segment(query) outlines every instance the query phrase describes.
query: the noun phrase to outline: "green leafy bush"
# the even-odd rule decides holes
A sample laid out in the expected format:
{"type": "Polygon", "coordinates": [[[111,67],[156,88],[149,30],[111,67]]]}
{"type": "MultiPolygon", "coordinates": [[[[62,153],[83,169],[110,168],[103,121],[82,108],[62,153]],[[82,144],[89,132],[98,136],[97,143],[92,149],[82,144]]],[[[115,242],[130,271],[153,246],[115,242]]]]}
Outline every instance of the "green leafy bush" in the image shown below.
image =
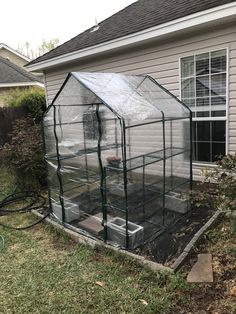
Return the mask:
{"type": "Polygon", "coordinates": [[[7,97],[5,100],[8,106],[13,107],[18,107],[22,106],[26,107],[31,115],[35,120],[37,122],[41,121],[44,112],[46,108],[46,102],[44,90],[40,88],[36,87],[33,87],[22,90],[23,89],[18,89],[12,90],[12,91],[7,97]]]}
{"type": "Polygon", "coordinates": [[[232,225],[232,229],[236,232],[236,153],[233,155],[228,155],[224,157],[216,163],[216,167],[212,169],[208,169],[204,170],[204,182],[200,184],[200,188],[199,191],[193,194],[193,199],[196,206],[204,205],[209,207],[213,207],[222,211],[231,219],[232,225]]]}
{"type": "Polygon", "coordinates": [[[46,174],[43,156],[43,147],[41,127],[39,123],[42,120],[46,105],[44,90],[38,87],[31,87],[29,88],[12,90],[7,96],[5,100],[6,104],[11,107],[26,107],[30,117],[17,120],[14,123],[12,134],[10,134],[10,143],[6,144],[4,148],[0,151],[0,156],[9,169],[11,169],[21,186],[21,189],[28,188],[30,189],[35,188],[40,188],[46,184],[46,174]]]}
{"type": "Polygon", "coordinates": [[[14,171],[22,188],[40,188],[46,184],[46,174],[45,165],[43,157],[43,145],[41,133],[41,126],[35,123],[32,118],[28,117],[29,118],[23,118],[16,121],[14,126],[10,143],[4,146],[6,159],[9,164],[14,171]]]}

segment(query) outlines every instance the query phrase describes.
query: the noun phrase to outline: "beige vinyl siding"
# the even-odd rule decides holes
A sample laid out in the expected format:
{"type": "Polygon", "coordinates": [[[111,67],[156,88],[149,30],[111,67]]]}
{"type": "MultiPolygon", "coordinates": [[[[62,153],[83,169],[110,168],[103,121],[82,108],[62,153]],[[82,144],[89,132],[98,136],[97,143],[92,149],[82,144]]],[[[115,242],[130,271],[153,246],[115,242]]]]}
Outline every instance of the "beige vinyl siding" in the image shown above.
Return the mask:
{"type": "MultiPolygon", "coordinates": [[[[231,153],[236,151],[236,56],[236,21],[228,26],[201,31],[197,32],[177,38],[163,41],[151,46],[117,54],[104,57],[96,57],[96,60],[87,62],[80,62],[63,68],[59,70],[55,70],[45,73],[46,91],[49,105],[61,86],[68,72],[73,71],[90,71],[119,72],[129,74],[149,74],[165,87],[178,97],[180,96],[179,73],[179,58],[193,54],[227,48],[229,53],[228,80],[228,86],[229,90],[228,95],[228,149],[231,153]]],[[[199,166],[194,166],[194,174],[199,175],[199,166]]]]}
{"type": "Polygon", "coordinates": [[[4,48],[3,48],[1,49],[0,50],[0,56],[4,58],[6,58],[11,62],[21,67],[24,67],[22,66],[26,65],[27,61],[19,56],[4,48]]]}

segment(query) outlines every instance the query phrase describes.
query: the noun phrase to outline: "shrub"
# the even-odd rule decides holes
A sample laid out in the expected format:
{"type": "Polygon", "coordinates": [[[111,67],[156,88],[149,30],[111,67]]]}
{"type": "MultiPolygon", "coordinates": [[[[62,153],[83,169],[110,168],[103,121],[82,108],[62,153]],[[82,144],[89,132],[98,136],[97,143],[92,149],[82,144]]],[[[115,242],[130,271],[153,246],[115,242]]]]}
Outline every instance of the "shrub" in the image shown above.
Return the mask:
{"type": "Polygon", "coordinates": [[[226,213],[226,214],[230,219],[232,223],[232,229],[236,232],[236,153],[233,155],[228,155],[224,157],[216,163],[216,167],[214,169],[210,169],[204,170],[204,181],[200,187],[200,192],[196,193],[193,198],[197,206],[204,205],[210,207],[214,206],[216,208],[226,213]]]}
{"type": "Polygon", "coordinates": [[[8,90],[7,92],[3,93],[3,100],[5,105],[9,107],[15,107],[15,100],[23,93],[29,90],[28,89],[27,87],[23,89],[19,88],[13,88],[8,90]]]}
{"type": "Polygon", "coordinates": [[[18,107],[23,106],[27,108],[33,119],[37,122],[41,121],[44,112],[46,108],[46,102],[44,90],[40,88],[35,87],[31,87],[23,90],[22,89],[18,89],[12,90],[12,91],[7,97],[5,100],[6,104],[11,107],[18,107]]]}
{"type": "Polygon", "coordinates": [[[16,121],[13,127],[13,131],[11,135],[11,140],[9,144],[5,145],[4,149],[6,154],[7,161],[14,170],[20,183],[22,188],[38,188],[46,184],[46,174],[45,165],[43,157],[43,145],[40,126],[35,123],[29,116],[28,118],[23,118],[16,121]]]}

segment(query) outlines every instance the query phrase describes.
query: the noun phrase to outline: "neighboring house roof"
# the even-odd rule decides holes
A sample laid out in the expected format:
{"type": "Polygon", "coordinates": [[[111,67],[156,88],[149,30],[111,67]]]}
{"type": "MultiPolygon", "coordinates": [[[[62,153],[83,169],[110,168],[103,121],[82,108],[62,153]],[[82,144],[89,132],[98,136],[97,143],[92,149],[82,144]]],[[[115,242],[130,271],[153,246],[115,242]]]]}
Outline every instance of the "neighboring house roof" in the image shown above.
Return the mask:
{"type": "Polygon", "coordinates": [[[3,48],[9,51],[23,59],[28,62],[30,62],[31,59],[19,52],[14,49],[3,43],[0,43],[0,49],[4,49],[3,48]]]}
{"type": "MultiPolygon", "coordinates": [[[[228,0],[139,0],[101,22],[98,27],[93,27],[87,30],[63,44],[34,60],[26,66],[33,70],[33,65],[57,58],[64,55],[68,55],[74,52],[79,51],[113,41],[116,39],[126,37],[132,34],[135,34],[154,27],[164,25],[176,20],[207,10],[234,2],[236,5],[236,1],[228,0]]],[[[202,22],[206,22],[203,17],[202,22]]],[[[190,23],[189,27],[194,26],[190,23]]],[[[218,19],[221,17],[217,14],[218,19]]],[[[235,14],[235,12],[230,11],[235,14]]],[[[72,61],[68,59],[67,61],[72,61]]]]}
{"type": "Polygon", "coordinates": [[[0,87],[22,86],[31,85],[39,85],[43,86],[42,81],[36,77],[32,74],[28,72],[24,69],[16,65],[8,60],[4,58],[0,57],[0,87]]]}

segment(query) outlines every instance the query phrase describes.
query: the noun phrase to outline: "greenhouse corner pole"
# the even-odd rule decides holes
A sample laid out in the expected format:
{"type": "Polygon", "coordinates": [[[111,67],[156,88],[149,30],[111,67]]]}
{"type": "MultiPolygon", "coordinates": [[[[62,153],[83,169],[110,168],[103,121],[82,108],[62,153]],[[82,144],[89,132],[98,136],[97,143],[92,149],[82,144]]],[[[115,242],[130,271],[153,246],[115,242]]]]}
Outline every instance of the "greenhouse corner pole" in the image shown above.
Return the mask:
{"type": "Polygon", "coordinates": [[[122,117],[122,131],[123,143],[122,147],[123,153],[123,167],[124,185],[125,204],[126,224],[126,247],[128,250],[129,246],[129,233],[128,226],[129,228],[128,221],[129,217],[128,206],[128,198],[127,183],[128,185],[127,178],[127,157],[126,150],[127,146],[126,141],[126,128],[124,119],[122,117]]]}
{"type": "Polygon", "coordinates": [[[41,123],[41,130],[43,145],[44,161],[46,172],[47,179],[46,180],[47,184],[48,198],[50,213],[52,213],[52,207],[51,196],[51,192],[50,187],[51,189],[49,182],[49,173],[48,164],[46,158],[46,154],[47,154],[45,138],[44,125],[44,121],[42,118],[41,123]]]}
{"type": "MultiPolygon", "coordinates": [[[[170,143],[171,151],[171,155],[173,155],[173,122],[174,121],[170,120],[170,143]]],[[[171,191],[173,188],[173,158],[171,158],[171,191]]]]}
{"type": "Polygon", "coordinates": [[[65,220],[65,210],[64,206],[63,191],[63,187],[61,175],[61,167],[59,151],[58,140],[58,138],[56,130],[56,109],[55,105],[53,105],[54,115],[53,114],[54,124],[54,134],[56,142],[56,146],[57,162],[58,163],[57,170],[57,174],[59,182],[60,190],[59,199],[62,209],[62,221],[64,224],[65,220]]]}
{"type": "Polygon", "coordinates": [[[142,194],[143,200],[142,202],[143,214],[145,213],[145,205],[146,195],[145,191],[146,193],[145,188],[145,155],[143,155],[142,160],[143,160],[142,163],[143,161],[142,172],[142,192],[143,192],[142,194]]]}
{"type": "Polygon", "coordinates": [[[106,173],[104,170],[102,162],[101,153],[101,148],[102,134],[102,130],[101,121],[99,113],[99,105],[96,105],[96,114],[98,125],[98,135],[99,133],[98,141],[97,146],[98,144],[98,158],[100,169],[101,175],[100,173],[101,178],[100,183],[100,189],[102,201],[103,222],[104,232],[104,240],[106,243],[107,239],[107,217],[106,198],[106,194],[105,190],[106,186],[105,187],[106,181],[106,173]]]}
{"type": "Polygon", "coordinates": [[[193,159],[193,126],[192,115],[192,111],[190,111],[190,189],[192,192],[193,186],[193,171],[192,167],[193,159]]]}
{"type": "Polygon", "coordinates": [[[163,206],[162,217],[162,223],[164,226],[165,222],[165,201],[166,183],[166,142],[165,125],[165,117],[163,111],[161,111],[162,116],[162,120],[163,136],[163,191],[162,198],[163,196],[162,202],[163,206]]]}
{"type": "MultiPolygon", "coordinates": [[[[88,167],[87,152],[86,137],[84,127],[83,130],[83,137],[84,147],[85,155],[84,153],[85,160],[86,176],[87,182],[89,182],[88,167]]],[[[90,193],[89,196],[90,198],[90,193]]]]}

